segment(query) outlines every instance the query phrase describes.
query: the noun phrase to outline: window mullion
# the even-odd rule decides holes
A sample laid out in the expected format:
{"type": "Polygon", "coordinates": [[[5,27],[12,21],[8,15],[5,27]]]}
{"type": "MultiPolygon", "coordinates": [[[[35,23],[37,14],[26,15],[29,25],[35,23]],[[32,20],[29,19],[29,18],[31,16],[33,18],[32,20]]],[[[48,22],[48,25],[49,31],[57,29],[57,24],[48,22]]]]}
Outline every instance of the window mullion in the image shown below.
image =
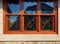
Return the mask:
{"type": "Polygon", "coordinates": [[[23,13],[24,15],[24,2],[22,0],[20,3],[21,5],[20,4],[21,9],[20,7],[21,10],[20,12],[22,16],[23,13]]]}
{"type": "Polygon", "coordinates": [[[58,29],[57,31],[58,27],[58,21],[57,23],[58,19],[57,21],[58,17],[58,14],[57,16],[58,12],[58,4],[57,6],[58,2],[57,0],[54,0],[55,4],[55,9],[54,7],[55,15],[54,13],[55,17],[55,32],[58,33],[58,29]]]}
{"type": "Polygon", "coordinates": [[[24,32],[24,17],[25,16],[21,15],[21,22],[20,20],[21,24],[20,23],[21,27],[20,25],[21,28],[21,31],[24,32]]]}

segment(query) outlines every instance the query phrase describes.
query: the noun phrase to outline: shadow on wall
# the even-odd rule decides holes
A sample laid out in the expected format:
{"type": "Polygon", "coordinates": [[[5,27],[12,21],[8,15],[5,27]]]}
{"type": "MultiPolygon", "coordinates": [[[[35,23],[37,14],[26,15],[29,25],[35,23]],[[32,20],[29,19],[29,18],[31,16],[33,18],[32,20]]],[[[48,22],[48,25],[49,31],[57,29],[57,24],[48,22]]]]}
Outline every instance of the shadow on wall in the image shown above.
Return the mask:
{"type": "Polygon", "coordinates": [[[60,0],[58,0],[58,8],[60,8],[60,0]]]}
{"type": "Polygon", "coordinates": [[[3,6],[2,3],[3,5],[3,0],[0,0],[0,8],[1,10],[3,6]]]}

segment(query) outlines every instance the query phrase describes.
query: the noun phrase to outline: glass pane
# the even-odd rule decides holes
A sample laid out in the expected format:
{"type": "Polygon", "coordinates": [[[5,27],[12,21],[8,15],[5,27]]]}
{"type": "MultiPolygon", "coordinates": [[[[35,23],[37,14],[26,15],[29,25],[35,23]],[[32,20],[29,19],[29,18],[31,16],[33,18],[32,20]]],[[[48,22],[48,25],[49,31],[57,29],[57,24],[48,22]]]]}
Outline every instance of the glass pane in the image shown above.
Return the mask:
{"type": "Polygon", "coordinates": [[[27,14],[36,14],[37,10],[37,2],[24,2],[24,12],[27,14]]]}
{"type": "Polygon", "coordinates": [[[36,2],[38,0],[25,0],[23,1],[30,2],[36,2]]]}
{"type": "Polygon", "coordinates": [[[50,13],[49,14],[53,13],[54,7],[54,2],[53,1],[49,2],[51,1],[44,1],[46,2],[43,1],[40,3],[41,7],[41,12],[44,14],[50,13]]]}
{"type": "Polygon", "coordinates": [[[8,16],[8,29],[11,30],[19,30],[20,28],[20,17],[18,16],[8,16]]]}
{"type": "Polygon", "coordinates": [[[52,16],[41,16],[41,29],[44,30],[52,30],[52,24],[53,20],[52,22],[52,16]]]}
{"type": "Polygon", "coordinates": [[[19,0],[12,0],[8,1],[10,0],[6,1],[8,2],[7,6],[8,10],[7,8],[8,13],[12,13],[17,14],[20,12],[20,4],[19,0]]]}
{"type": "Polygon", "coordinates": [[[24,29],[27,30],[36,30],[36,17],[34,16],[25,16],[24,19],[24,29]]]}

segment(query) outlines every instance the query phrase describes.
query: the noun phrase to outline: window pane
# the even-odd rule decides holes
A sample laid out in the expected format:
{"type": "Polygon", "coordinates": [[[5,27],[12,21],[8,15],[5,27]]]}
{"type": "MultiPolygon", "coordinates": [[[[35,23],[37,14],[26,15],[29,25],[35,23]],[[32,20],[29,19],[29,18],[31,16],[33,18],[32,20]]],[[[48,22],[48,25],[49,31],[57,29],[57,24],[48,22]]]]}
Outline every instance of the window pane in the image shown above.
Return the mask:
{"type": "Polygon", "coordinates": [[[24,19],[24,29],[27,30],[36,30],[36,17],[34,16],[25,16],[24,19]]]}
{"type": "Polygon", "coordinates": [[[8,16],[8,29],[11,30],[19,30],[20,28],[20,17],[18,16],[8,16]]]}
{"type": "Polygon", "coordinates": [[[52,30],[52,24],[53,20],[52,22],[52,16],[41,16],[41,29],[44,30],[52,30]]]}
{"type": "Polygon", "coordinates": [[[41,7],[41,12],[44,14],[50,13],[48,14],[53,13],[54,7],[54,2],[53,1],[49,2],[51,1],[45,1],[47,2],[43,1],[40,3],[41,7]]]}
{"type": "Polygon", "coordinates": [[[23,1],[30,2],[36,2],[38,0],[25,0],[23,1]]]}
{"type": "Polygon", "coordinates": [[[7,9],[8,13],[12,13],[16,14],[20,12],[20,4],[19,0],[11,0],[9,1],[10,0],[6,1],[8,2],[7,6],[8,10],[7,9]]]}
{"type": "Polygon", "coordinates": [[[27,14],[36,14],[37,10],[37,2],[24,2],[24,12],[27,14]]]}

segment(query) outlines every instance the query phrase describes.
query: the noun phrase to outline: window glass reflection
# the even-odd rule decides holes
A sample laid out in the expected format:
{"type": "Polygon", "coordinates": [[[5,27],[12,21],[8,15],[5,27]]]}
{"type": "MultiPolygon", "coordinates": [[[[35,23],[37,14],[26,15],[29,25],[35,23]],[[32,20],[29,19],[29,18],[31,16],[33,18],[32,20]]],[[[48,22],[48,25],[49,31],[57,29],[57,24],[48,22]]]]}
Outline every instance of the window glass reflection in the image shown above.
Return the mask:
{"type": "Polygon", "coordinates": [[[19,0],[9,0],[11,1],[8,0],[7,3],[8,1],[7,8],[8,13],[18,14],[20,11],[20,4],[19,0]]]}
{"type": "Polygon", "coordinates": [[[27,30],[31,30],[29,31],[33,30],[36,30],[36,17],[34,16],[24,16],[24,29],[27,30]]]}
{"type": "Polygon", "coordinates": [[[8,20],[9,18],[8,23],[8,29],[11,30],[19,30],[20,28],[20,17],[18,16],[8,16],[8,20]]]}
{"type": "Polygon", "coordinates": [[[52,23],[53,22],[52,19],[54,17],[51,16],[41,16],[41,29],[44,30],[52,30],[52,26],[53,28],[52,23]]]}
{"type": "Polygon", "coordinates": [[[40,3],[41,7],[41,12],[44,14],[50,13],[48,14],[53,13],[54,6],[54,2],[48,2],[50,1],[45,2],[43,1],[40,3]]]}
{"type": "Polygon", "coordinates": [[[37,2],[24,2],[24,12],[27,14],[36,14],[37,10],[37,2]]]}

